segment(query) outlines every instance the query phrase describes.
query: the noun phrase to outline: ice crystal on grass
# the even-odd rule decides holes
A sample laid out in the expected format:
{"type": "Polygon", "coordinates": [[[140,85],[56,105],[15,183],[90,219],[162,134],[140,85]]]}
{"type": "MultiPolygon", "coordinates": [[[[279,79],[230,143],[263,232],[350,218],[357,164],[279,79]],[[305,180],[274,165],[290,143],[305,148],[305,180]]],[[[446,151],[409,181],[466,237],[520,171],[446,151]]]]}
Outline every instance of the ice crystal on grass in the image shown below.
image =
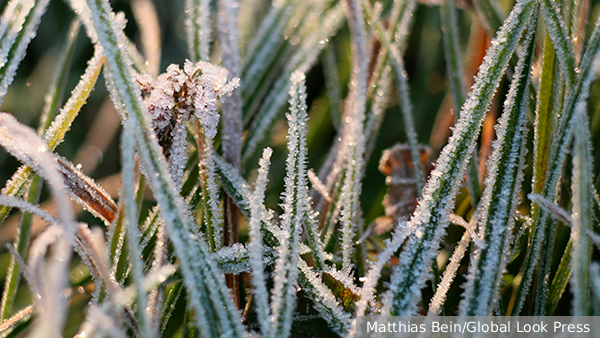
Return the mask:
{"type": "Polygon", "coordinates": [[[390,288],[384,298],[384,312],[394,315],[409,315],[415,313],[421,288],[430,275],[429,270],[430,263],[435,257],[448,220],[448,215],[469,159],[473,152],[474,145],[485,115],[498,85],[520,38],[529,21],[535,2],[530,0],[524,0],[517,3],[488,50],[480,69],[471,93],[462,108],[460,118],[448,143],[442,151],[426,185],[416,210],[407,226],[415,230],[399,257],[399,263],[392,274],[390,288]]]}
{"type": "Polygon", "coordinates": [[[307,220],[309,210],[308,199],[308,183],[306,171],[306,122],[307,118],[306,109],[306,96],[304,84],[304,74],[298,71],[293,73],[290,79],[292,86],[290,90],[290,110],[287,116],[289,126],[288,145],[288,154],[286,165],[285,189],[283,196],[281,223],[281,234],[279,250],[279,257],[276,262],[274,274],[274,283],[271,305],[271,334],[287,337],[291,328],[292,314],[295,307],[296,289],[300,243],[303,223],[307,220]]]}
{"type": "Polygon", "coordinates": [[[34,330],[34,336],[44,336],[59,337],[66,318],[65,301],[61,295],[66,286],[68,266],[71,254],[71,240],[77,226],[75,222],[69,199],[62,190],[63,182],[54,162],[52,154],[48,152],[46,144],[39,137],[33,129],[23,126],[11,114],[1,113],[0,118],[0,144],[13,155],[34,168],[44,177],[48,180],[52,188],[53,196],[59,206],[59,214],[63,231],[56,241],[48,269],[37,270],[38,275],[46,275],[38,280],[44,280],[40,285],[41,301],[40,305],[41,311],[45,314],[34,330]]]}
{"type": "Polygon", "coordinates": [[[488,173],[485,190],[479,208],[481,216],[479,231],[485,240],[485,247],[475,249],[472,257],[463,300],[460,305],[460,315],[468,315],[485,316],[491,314],[495,307],[503,270],[507,262],[507,248],[510,242],[517,206],[520,201],[519,195],[523,178],[522,172],[526,153],[525,146],[527,131],[526,126],[529,100],[530,69],[533,59],[535,45],[534,40],[537,21],[534,16],[524,42],[524,47],[511,84],[511,88],[504,105],[504,112],[500,119],[496,128],[497,138],[492,145],[492,153],[488,161],[488,173]]]}
{"type": "Polygon", "coordinates": [[[588,161],[590,157],[589,151],[587,145],[589,138],[588,126],[586,112],[586,105],[580,102],[576,107],[574,123],[582,127],[583,131],[575,134],[573,148],[574,155],[573,160],[573,177],[572,181],[573,203],[573,227],[571,233],[571,239],[573,243],[572,255],[573,275],[571,279],[571,283],[573,295],[573,315],[584,316],[588,314],[589,292],[589,268],[591,259],[592,247],[587,235],[588,230],[592,222],[591,218],[592,210],[592,195],[590,189],[592,182],[590,171],[591,167],[588,161]]]}
{"type": "Polygon", "coordinates": [[[262,334],[268,337],[270,334],[269,309],[268,302],[268,294],[265,275],[264,277],[263,256],[262,250],[263,244],[263,238],[261,230],[261,222],[263,217],[264,199],[267,181],[267,177],[272,151],[270,148],[266,148],[260,161],[259,175],[257,179],[255,189],[252,196],[251,203],[251,213],[249,223],[249,230],[251,238],[248,248],[250,259],[250,264],[253,270],[252,283],[254,286],[254,293],[257,306],[257,314],[262,334]]]}
{"type": "Polygon", "coordinates": [[[368,66],[369,54],[367,46],[367,35],[360,1],[348,0],[348,13],[353,43],[352,72],[348,97],[345,108],[344,129],[343,142],[348,145],[345,155],[344,181],[341,194],[341,216],[342,270],[349,275],[352,269],[352,257],[354,250],[354,239],[359,222],[360,212],[359,197],[361,193],[361,182],[364,169],[364,163],[365,141],[364,128],[368,73],[368,66]]]}
{"type": "Polygon", "coordinates": [[[48,6],[49,0],[27,0],[19,1],[9,2],[0,20],[0,104],[1,104],[8,90],[8,86],[12,83],[18,67],[25,54],[30,41],[36,36],[38,26],[42,16],[45,12],[48,6]]]}

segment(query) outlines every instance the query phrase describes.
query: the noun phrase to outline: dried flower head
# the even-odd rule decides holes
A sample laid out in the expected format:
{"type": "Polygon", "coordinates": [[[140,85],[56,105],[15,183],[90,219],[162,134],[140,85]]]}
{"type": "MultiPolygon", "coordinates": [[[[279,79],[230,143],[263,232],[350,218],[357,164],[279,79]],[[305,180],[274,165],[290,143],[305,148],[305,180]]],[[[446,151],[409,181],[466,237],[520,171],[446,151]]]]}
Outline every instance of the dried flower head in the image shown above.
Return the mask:
{"type": "Polygon", "coordinates": [[[203,61],[196,63],[186,60],[182,71],[178,65],[172,64],[168,67],[166,72],[154,79],[147,73],[140,74],[137,79],[140,86],[146,95],[144,102],[152,120],[154,130],[157,136],[171,167],[171,172],[176,183],[183,175],[183,169],[187,159],[186,150],[186,132],[184,124],[193,113],[202,126],[207,137],[212,138],[216,135],[218,122],[220,118],[217,105],[219,98],[229,93],[239,85],[239,78],[228,81],[228,71],[222,67],[213,65],[203,61]]]}
{"type": "Polygon", "coordinates": [[[216,130],[219,120],[217,105],[219,98],[229,93],[239,85],[239,78],[228,81],[228,70],[203,61],[196,63],[186,60],[182,71],[178,65],[172,64],[168,67],[166,72],[158,76],[156,80],[146,73],[141,74],[137,79],[146,96],[145,103],[152,119],[157,136],[161,139],[168,136],[170,124],[177,121],[179,116],[193,113],[198,119],[207,137],[212,138],[216,135],[216,130]]]}

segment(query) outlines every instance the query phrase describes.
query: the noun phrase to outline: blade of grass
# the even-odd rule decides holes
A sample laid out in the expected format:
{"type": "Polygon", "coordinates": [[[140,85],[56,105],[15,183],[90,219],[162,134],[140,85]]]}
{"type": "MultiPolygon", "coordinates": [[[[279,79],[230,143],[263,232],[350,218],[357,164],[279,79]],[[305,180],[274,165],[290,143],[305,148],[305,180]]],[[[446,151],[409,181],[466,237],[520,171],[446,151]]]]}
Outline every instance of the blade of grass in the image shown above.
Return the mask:
{"type": "MultiPolygon", "coordinates": [[[[583,102],[588,98],[590,85],[595,76],[595,68],[598,62],[595,57],[600,51],[600,19],[596,24],[580,63],[578,76],[565,101],[555,134],[551,144],[547,172],[542,191],[542,197],[551,200],[555,200],[559,192],[558,185],[566,160],[567,146],[571,139],[574,128],[573,118],[575,107],[578,102],[583,102]]],[[[528,248],[522,272],[522,279],[519,285],[515,303],[511,315],[519,315],[523,307],[534,273],[539,261],[538,275],[542,277],[536,288],[536,294],[540,297],[536,304],[537,313],[545,313],[548,282],[544,280],[548,278],[548,269],[550,257],[546,255],[552,250],[541,250],[545,246],[552,245],[550,239],[553,232],[552,220],[547,212],[539,209],[538,205],[533,205],[532,215],[539,213],[538,217],[534,220],[530,241],[531,245],[528,248]]]]}
{"type": "Polygon", "coordinates": [[[12,83],[18,67],[26,52],[27,47],[36,34],[39,23],[48,6],[49,0],[26,0],[22,1],[13,1],[6,6],[0,21],[0,104],[1,104],[8,90],[8,86],[12,83]]]}
{"type": "MultiPolygon", "coordinates": [[[[458,27],[457,18],[456,7],[453,0],[444,0],[441,5],[440,9],[442,28],[442,34],[445,52],[446,64],[450,87],[450,92],[453,108],[459,119],[460,106],[465,102],[466,94],[466,85],[464,79],[463,58],[461,53],[459,40],[460,34],[458,27]]],[[[477,166],[477,162],[475,155],[469,162],[466,174],[469,194],[473,208],[475,209],[481,197],[481,190],[479,182],[477,166]]]]}
{"type": "Polygon", "coordinates": [[[109,3],[105,0],[87,0],[92,14],[91,20],[83,23],[93,31],[98,31],[99,43],[105,47],[111,93],[118,100],[114,103],[123,103],[116,108],[127,114],[128,124],[135,138],[139,155],[147,173],[148,180],[157,200],[175,251],[180,260],[180,266],[199,326],[208,336],[218,336],[245,337],[245,332],[241,324],[240,316],[234,304],[229,291],[222,283],[224,278],[216,263],[211,257],[209,248],[204,238],[195,233],[190,227],[193,223],[182,198],[175,190],[175,186],[168,173],[168,166],[153,131],[142,101],[140,89],[135,87],[132,77],[131,61],[124,49],[124,34],[117,24],[109,3]]]}
{"type": "MultiPolygon", "coordinates": [[[[104,61],[101,48],[96,48],[94,55],[71,96],[51,125],[44,132],[43,139],[47,144],[50,151],[52,151],[61,143],[74,120],[78,115],[82,106],[84,105],[92,90],[100,73],[101,68],[104,61]]],[[[31,168],[25,166],[20,168],[13,176],[2,190],[2,194],[19,197],[23,195],[33,174],[31,168]]],[[[0,221],[4,221],[11,209],[5,206],[0,206],[0,221]]]]}
{"type": "Polygon", "coordinates": [[[527,130],[526,124],[528,119],[530,72],[533,61],[535,46],[535,34],[537,27],[537,5],[525,39],[522,54],[515,70],[510,90],[504,105],[504,111],[496,127],[497,138],[492,145],[493,150],[487,164],[488,174],[480,212],[479,230],[486,244],[481,248],[475,248],[471,258],[469,272],[459,311],[459,316],[486,316],[492,314],[496,306],[503,273],[509,256],[508,251],[520,196],[526,150],[527,130]]]}
{"type": "Polygon", "coordinates": [[[485,115],[498,85],[523,32],[526,28],[534,8],[534,1],[518,1],[488,51],[471,92],[462,108],[459,120],[447,146],[443,149],[433,172],[423,191],[423,198],[419,200],[417,208],[408,224],[409,228],[414,229],[414,233],[408,240],[405,248],[400,255],[398,264],[392,273],[390,288],[384,298],[384,313],[394,315],[409,315],[415,313],[421,289],[429,275],[429,266],[436,255],[438,246],[448,221],[448,214],[458,190],[462,176],[466,168],[466,163],[473,153],[473,148],[485,115]]]}
{"type": "Polygon", "coordinates": [[[578,131],[574,136],[573,153],[573,170],[572,179],[573,227],[571,231],[572,249],[571,255],[572,269],[571,287],[573,295],[572,314],[576,316],[584,316],[589,314],[589,269],[591,260],[592,248],[587,232],[592,222],[592,195],[590,190],[591,184],[591,155],[588,147],[589,139],[589,132],[586,113],[586,104],[578,103],[573,121],[577,125],[578,131]]]}

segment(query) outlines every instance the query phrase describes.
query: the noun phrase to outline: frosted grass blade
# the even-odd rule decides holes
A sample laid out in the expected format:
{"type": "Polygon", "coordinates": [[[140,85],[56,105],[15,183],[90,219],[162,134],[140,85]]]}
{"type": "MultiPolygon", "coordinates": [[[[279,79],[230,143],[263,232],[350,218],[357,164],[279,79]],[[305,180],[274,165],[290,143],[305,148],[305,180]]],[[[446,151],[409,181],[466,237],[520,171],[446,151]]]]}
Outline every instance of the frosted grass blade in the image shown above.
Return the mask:
{"type": "Polygon", "coordinates": [[[287,94],[284,88],[289,88],[289,77],[293,71],[298,70],[302,72],[306,72],[313,66],[317,59],[319,53],[326,44],[321,42],[326,41],[337,31],[343,22],[344,17],[344,9],[340,2],[332,8],[326,11],[322,14],[323,20],[320,24],[320,27],[307,37],[289,59],[284,70],[272,87],[273,89],[265,100],[252,125],[250,129],[242,150],[242,162],[248,159],[255,151],[274,121],[277,115],[286,102],[287,94]]]}
{"type": "Polygon", "coordinates": [[[290,110],[286,116],[288,121],[289,131],[287,147],[286,174],[284,181],[285,188],[282,197],[282,205],[283,213],[280,218],[281,236],[275,268],[273,273],[274,283],[271,299],[271,325],[268,331],[271,337],[288,337],[291,329],[293,309],[295,309],[296,291],[295,287],[297,283],[300,242],[302,231],[302,226],[310,216],[310,207],[308,197],[308,181],[306,171],[306,149],[307,117],[305,78],[303,73],[298,71],[293,73],[290,79],[292,85],[289,92],[290,96],[290,110]]]}
{"type": "Polygon", "coordinates": [[[435,293],[430,303],[427,315],[430,316],[439,316],[446,300],[447,293],[452,284],[460,266],[460,263],[466,252],[471,239],[471,234],[469,231],[465,231],[460,241],[454,250],[453,254],[449,260],[450,263],[447,265],[443,275],[442,280],[438,285],[435,293]]]}
{"type": "MultiPolygon", "coordinates": [[[[425,183],[425,179],[420,159],[420,152],[418,148],[418,142],[414,124],[412,104],[410,98],[407,74],[402,57],[389,40],[385,31],[376,20],[375,24],[378,37],[383,46],[390,52],[390,63],[394,72],[394,80],[401,104],[401,110],[406,130],[406,134],[410,148],[417,186],[417,193],[420,197],[421,190],[425,183]]],[[[373,16],[370,9],[365,2],[362,2],[367,14],[372,20],[373,16]]]]}
{"type": "Polygon", "coordinates": [[[61,176],[56,168],[53,157],[45,143],[31,128],[21,125],[11,114],[1,113],[0,118],[0,144],[15,157],[36,169],[39,174],[47,179],[51,186],[53,195],[59,208],[59,215],[62,226],[61,233],[56,240],[49,262],[47,270],[36,270],[39,279],[43,275],[44,284],[40,290],[41,295],[40,306],[42,314],[33,332],[33,336],[39,337],[43,335],[53,337],[60,336],[66,317],[66,301],[61,295],[67,284],[68,266],[70,261],[72,237],[77,227],[74,218],[69,199],[62,189],[63,181],[61,176]]]}
{"type": "MultiPolygon", "coordinates": [[[[460,46],[459,41],[460,33],[458,28],[456,8],[454,0],[443,0],[440,9],[442,28],[442,35],[445,52],[446,63],[453,109],[457,114],[457,118],[459,118],[460,106],[464,103],[466,96],[466,85],[464,81],[463,57],[460,51],[460,46]]],[[[468,165],[466,173],[469,194],[473,208],[476,208],[481,196],[481,191],[478,174],[476,156],[474,154],[468,165]]]]}
{"type": "MultiPolygon", "coordinates": [[[[230,0],[219,0],[218,5],[219,9],[218,14],[218,33],[222,57],[222,66],[228,70],[230,78],[241,77],[241,57],[239,47],[239,32],[237,27],[238,19],[238,9],[239,5],[238,1],[230,0]]],[[[221,121],[222,127],[222,148],[224,158],[235,166],[239,167],[241,154],[243,125],[242,118],[242,109],[241,90],[236,90],[229,95],[223,98],[221,111],[222,117],[221,121]]],[[[227,225],[237,227],[237,224],[227,225]]]]}
{"type": "Polygon", "coordinates": [[[360,203],[359,198],[362,188],[362,180],[365,163],[364,164],[365,143],[364,126],[366,114],[367,86],[370,54],[367,45],[367,34],[360,0],[348,0],[347,4],[352,46],[352,71],[350,76],[349,93],[344,109],[343,133],[342,142],[349,146],[344,153],[345,158],[343,173],[344,177],[341,196],[341,230],[342,272],[350,276],[353,266],[352,261],[356,232],[360,222],[360,203]]]}
{"type": "Polygon", "coordinates": [[[7,5],[0,21],[0,104],[1,104],[10,84],[12,83],[18,67],[26,52],[27,47],[36,34],[38,26],[41,20],[41,16],[45,13],[49,0],[24,0],[22,1],[13,1],[7,5]]]}
{"type": "MultiPolygon", "coordinates": [[[[251,213],[251,191],[249,186],[245,179],[240,175],[238,170],[224,160],[219,156],[215,156],[216,169],[219,173],[223,187],[238,207],[240,211],[245,217],[249,218],[251,213]]],[[[276,247],[279,245],[279,241],[275,234],[277,231],[272,215],[275,213],[272,210],[265,208],[262,213],[270,216],[262,219],[262,229],[264,239],[269,246],[276,247]]]]}
{"type": "MultiPolygon", "coordinates": [[[[594,70],[598,62],[595,57],[600,50],[600,19],[596,24],[582,57],[577,78],[565,101],[554,137],[550,146],[548,168],[541,195],[547,199],[554,200],[558,193],[558,184],[561,177],[566,159],[567,146],[571,139],[574,127],[573,119],[576,103],[586,101],[589,94],[589,89],[592,81],[596,76],[594,70]]],[[[541,250],[542,246],[546,245],[553,234],[552,221],[547,213],[541,210],[535,210],[538,206],[534,204],[532,214],[540,213],[534,221],[530,242],[524,264],[521,283],[519,287],[512,315],[519,315],[521,311],[527,294],[537,265],[540,261],[539,273],[543,276],[547,276],[547,271],[550,258],[547,254],[547,250],[541,250]]],[[[548,283],[542,277],[535,293],[542,297],[537,303],[536,313],[545,313],[548,283]]]]}
{"type": "MultiPolygon", "coordinates": [[[[365,124],[365,139],[370,140],[376,138],[383,122],[385,109],[388,102],[388,96],[390,88],[390,78],[392,71],[389,64],[389,60],[390,54],[389,50],[384,48],[378,52],[376,64],[369,83],[368,91],[367,114],[365,124]]],[[[389,28],[387,32],[387,38],[397,50],[403,53],[410,29],[417,1],[413,0],[394,1],[389,20],[389,28]]],[[[365,155],[365,161],[369,160],[376,142],[368,142],[365,155]]],[[[326,169],[325,165],[322,170],[326,169]]]]}
{"type": "Polygon", "coordinates": [[[552,0],[541,0],[541,11],[543,15],[547,30],[555,48],[561,70],[562,73],[567,82],[567,86],[572,86],[575,82],[576,72],[575,74],[576,65],[575,56],[573,50],[573,46],[570,40],[565,23],[557,2],[552,0]]]}
{"type": "Polygon", "coordinates": [[[407,226],[414,231],[400,255],[399,262],[392,273],[390,288],[384,299],[384,312],[393,315],[414,315],[421,288],[428,278],[430,263],[437,253],[437,249],[448,221],[448,214],[451,208],[468,160],[472,154],[474,145],[487,110],[499,83],[521,36],[528,24],[534,7],[534,1],[527,0],[517,2],[489,49],[475,81],[473,88],[464,105],[452,136],[439,157],[436,165],[423,191],[423,198],[419,200],[417,208],[407,226]]]}
{"type": "Polygon", "coordinates": [[[285,42],[285,29],[291,17],[297,6],[297,3],[289,0],[281,0],[279,1],[273,1],[273,5],[263,20],[254,37],[247,48],[242,69],[242,86],[244,101],[251,99],[251,91],[256,90],[253,86],[261,81],[272,64],[278,55],[284,47],[285,42]]]}
{"type": "Polygon", "coordinates": [[[210,251],[205,239],[190,228],[193,224],[192,219],[181,197],[175,189],[174,182],[169,178],[167,162],[162,154],[141,98],[141,91],[134,84],[130,58],[124,48],[124,34],[115,20],[115,16],[106,0],[87,0],[92,14],[92,20],[84,23],[93,31],[98,31],[99,43],[105,47],[106,61],[110,76],[112,96],[124,105],[116,107],[127,115],[128,122],[136,139],[138,153],[147,174],[148,181],[157,200],[176,254],[180,259],[180,266],[197,320],[199,326],[207,336],[216,336],[223,335],[233,337],[242,337],[246,335],[241,324],[240,316],[234,304],[229,291],[223,282],[224,276],[210,255],[210,251]]]}
{"type": "Polygon", "coordinates": [[[142,327],[141,331],[143,335],[151,338],[156,337],[156,333],[150,321],[150,315],[147,310],[148,309],[148,299],[146,291],[142,287],[142,282],[144,279],[143,269],[144,265],[139,254],[140,250],[138,240],[139,236],[138,227],[138,214],[135,190],[136,178],[135,180],[136,167],[135,163],[136,157],[131,154],[135,154],[134,119],[130,116],[127,121],[121,137],[121,154],[123,170],[122,196],[124,205],[125,217],[128,235],[126,236],[128,241],[130,257],[129,261],[132,268],[134,283],[137,295],[138,311],[137,315],[140,321],[142,327]]]}
{"type": "Polygon", "coordinates": [[[590,189],[591,180],[590,152],[588,148],[589,136],[585,104],[581,102],[577,104],[573,123],[578,127],[579,132],[574,134],[573,154],[573,172],[572,177],[573,227],[571,231],[572,249],[571,253],[572,269],[571,288],[573,295],[572,308],[572,314],[576,316],[584,316],[589,314],[589,269],[591,260],[592,248],[587,232],[592,223],[592,195],[590,189]]]}
{"type": "MultiPolygon", "coordinates": [[[[67,35],[67,42],[61,54],[61,58],[54,82],[51,87],[46,97],[46,101],[40,122],[40,127],[37,134],[41,134],[48,129],[58,110],[58,106],[61,102],[63,98],[72,58],[80,26],[79,20],[75,19],[72,24],[67,35]]],[[[12,258],[5,284],[0,313],[0,320],[6,320],[11,308],[13,299],[16,294],[19,283],[19,264],[12,258]]],[[[16,249],[24,259],[27,259],[27,248],[29,247],[31,227],[32,215],[26,212],[24,212],[19,225],[19,236],[16,243],[16,249]]],[[[36,174],[31,177],[31,181],[27,195],[27,199],[30,203],[37,204],[41,190],[41,184],[38,186],[39,176],[36,174]]],[[[0,215],[10,210],[8,206],[2,205],[0,208],[0,215]]],[[[24,2],[14,2],[14,4],[22,6],[24,2]]],[[[5,189],[10,194],[10,188],[8,185],[5,189]]],[[[0,216],[0,220],[5,217],[0,216]]]]}
{"type": "Polygon", "coordinates": [[[249,221],[249,234],[251,238],[248,248],[250,263],[253,272],[252,277],[252,283],[254,287],[253,293],[257,308],[256,311],[261,331],[264,336],[270,336],[269,305],[268,292],[264,273],[263,258],[263,239],[261,229],[261,222],[263,218],[264,198],[266,187],[268,180],[267,176],[272,152],[271,148],[267,148],[263,151],[263,155],[259,163],[259,172],[251,202],[251,213],[249,221]]]}
{"type": "Polygon", "coordinates": [[[212,29],[210,17],[210,0],[185,0],[185,15],[186,34],[188,46],[188,51],[190,58],[193,62],[204,61],[208,61],[210,56],[210,49],[212,29]]]}
{"type": "Polygon", "coordinates": [[[213,146],[213,140],[203,135],[198,136],[203,138],[203,144],[198,144],[198,148],[203,147],[199,164],[200,176],[200,187],[202,190],[203,222],[206,227],[206,232],[211,250],[214,251],[220,248],[223,244],[223,217],[222,210],[220,206],[220,199],[219,195],[220,189],[216,180],[216,176],[214,159],[216,155],[213,146]]]}
{"type": "MultiPolygon", "coordinates": [[[[95,53],[70,98],[61,110],[59,115],[55,118],[49,128],[45,130],[43,137],[48,146],[49,150],[53,150],[61,143],[75,118],[76,118],[81,108],[85,103],[95,84],[100,72],[103,62],[102,52],[101,48],[96,48],[95,53]]],[[[2,194],[13,196],[22,196],[33,174],[30,167],[22,167],[15,173],[11,179],[2,190],[2,194]]],[[[0,222],[6,217],[11,209],[5,206],[0,206],[0,222]]]]}
{"type": "MultiPolygon", "coordinates": [[[[28,201],[4,195],[0,195],[0,200],[3,204],[18,208],[36,216],[48,223],[57,225],[61,223],[59,221],[46,211],[28,201]]],[[[21,257],[27,258],[20,253],[21,257]]]]}
{"type": "Polygon", "coordinates": [[[485,243],[483,247],[475,249],[472,255],[463,298],[459,306],[459,316],[486,316],[491,314],[496,306],[503,273],[509,256],[507,249],[509,245],[516,215],[516,209],[519,202],[526,150],[527,130],[526,123],[528,119],[530,72],[533,61],[535,45],[535,31],[537,27],[537,7],[532,17],[518,64],[514,74],[509,93],[504,104],[504,111],[498,122],[496,130],[497,139],[492,144],[492,152],[487,163],[487,175],[482,202],[478,227],[485,243]]]}
{"type": "MultiPolygon", "coordinates": [[[[20,280],[20,271],[26,267],[21,265],[20,262],[11,255],[11,260],[7,271],[2,298],[0,306],[0,320],[4,321],[8,319],[18,288],[20,280]]],[[[18,236],[16,242],[14,243],[16,252],[24,259],[27,259],[27,255],[30,242],[31,229],[33,213],[40,217],[39,214],[24,211],[22,215],[18,230],[18,236]]],[[[39,175],[35,174],[32,178],[27,196],[27,202],[34,204],[38,203],[42,185],[40,181],[39,175]]],[[[1,204],[11,208],[15,206],[3,201],[1,204]]],[[[0,195],[6,198],[15,199],[13,196],[0,195]]]]}
{"type": "Polygon", "coordinates": [[[324,320],[328,323],[330,328],[341,336],[345,336],[349,333],[351,319],[350,314],[345,311],[331,291],[321,280],[320,276],[300,258],[298,263],[300,271],[299,278],[300,286],[308,297],[314,301],[316,309],[324,320]]]}

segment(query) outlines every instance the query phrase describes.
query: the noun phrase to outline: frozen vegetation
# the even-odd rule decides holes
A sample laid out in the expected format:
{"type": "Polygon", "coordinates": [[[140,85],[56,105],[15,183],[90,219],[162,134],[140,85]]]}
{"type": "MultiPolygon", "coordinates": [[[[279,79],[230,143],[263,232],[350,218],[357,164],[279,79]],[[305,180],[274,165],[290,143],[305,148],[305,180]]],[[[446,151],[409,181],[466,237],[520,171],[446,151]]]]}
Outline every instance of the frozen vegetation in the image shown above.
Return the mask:
{"type": "Polygon", "coordinates": [[[600,270],[597,259],[600,242],[600,206],[598,173],[600,130],[600,83],[595,82],[600,68],[600,5],[588,0],[455,1],[261,0],[110,1],[106,0],[14,0],[0,6],[0,105],[1,174],[7,177],[0,195],[1,278],[5,278],[0,305],[0,337],[253,337],[356,336],[358,315],[413,315],[600,315],[600,270]],[[37,44],[36,35],[44,35],[44,18],[73,17],[55,43],[37,44]],[[106,164],[84,157],[89,148],[116,156],[105,178],[93,173],[106,164]],[[22,113],[41,89],[46,95],[33,120],[22,113]],[[29,82],[42,67],[51,68],[49,79],[29,82]],[[84,121],[89,113],[97,118],[92,127],[84,121]]]}

